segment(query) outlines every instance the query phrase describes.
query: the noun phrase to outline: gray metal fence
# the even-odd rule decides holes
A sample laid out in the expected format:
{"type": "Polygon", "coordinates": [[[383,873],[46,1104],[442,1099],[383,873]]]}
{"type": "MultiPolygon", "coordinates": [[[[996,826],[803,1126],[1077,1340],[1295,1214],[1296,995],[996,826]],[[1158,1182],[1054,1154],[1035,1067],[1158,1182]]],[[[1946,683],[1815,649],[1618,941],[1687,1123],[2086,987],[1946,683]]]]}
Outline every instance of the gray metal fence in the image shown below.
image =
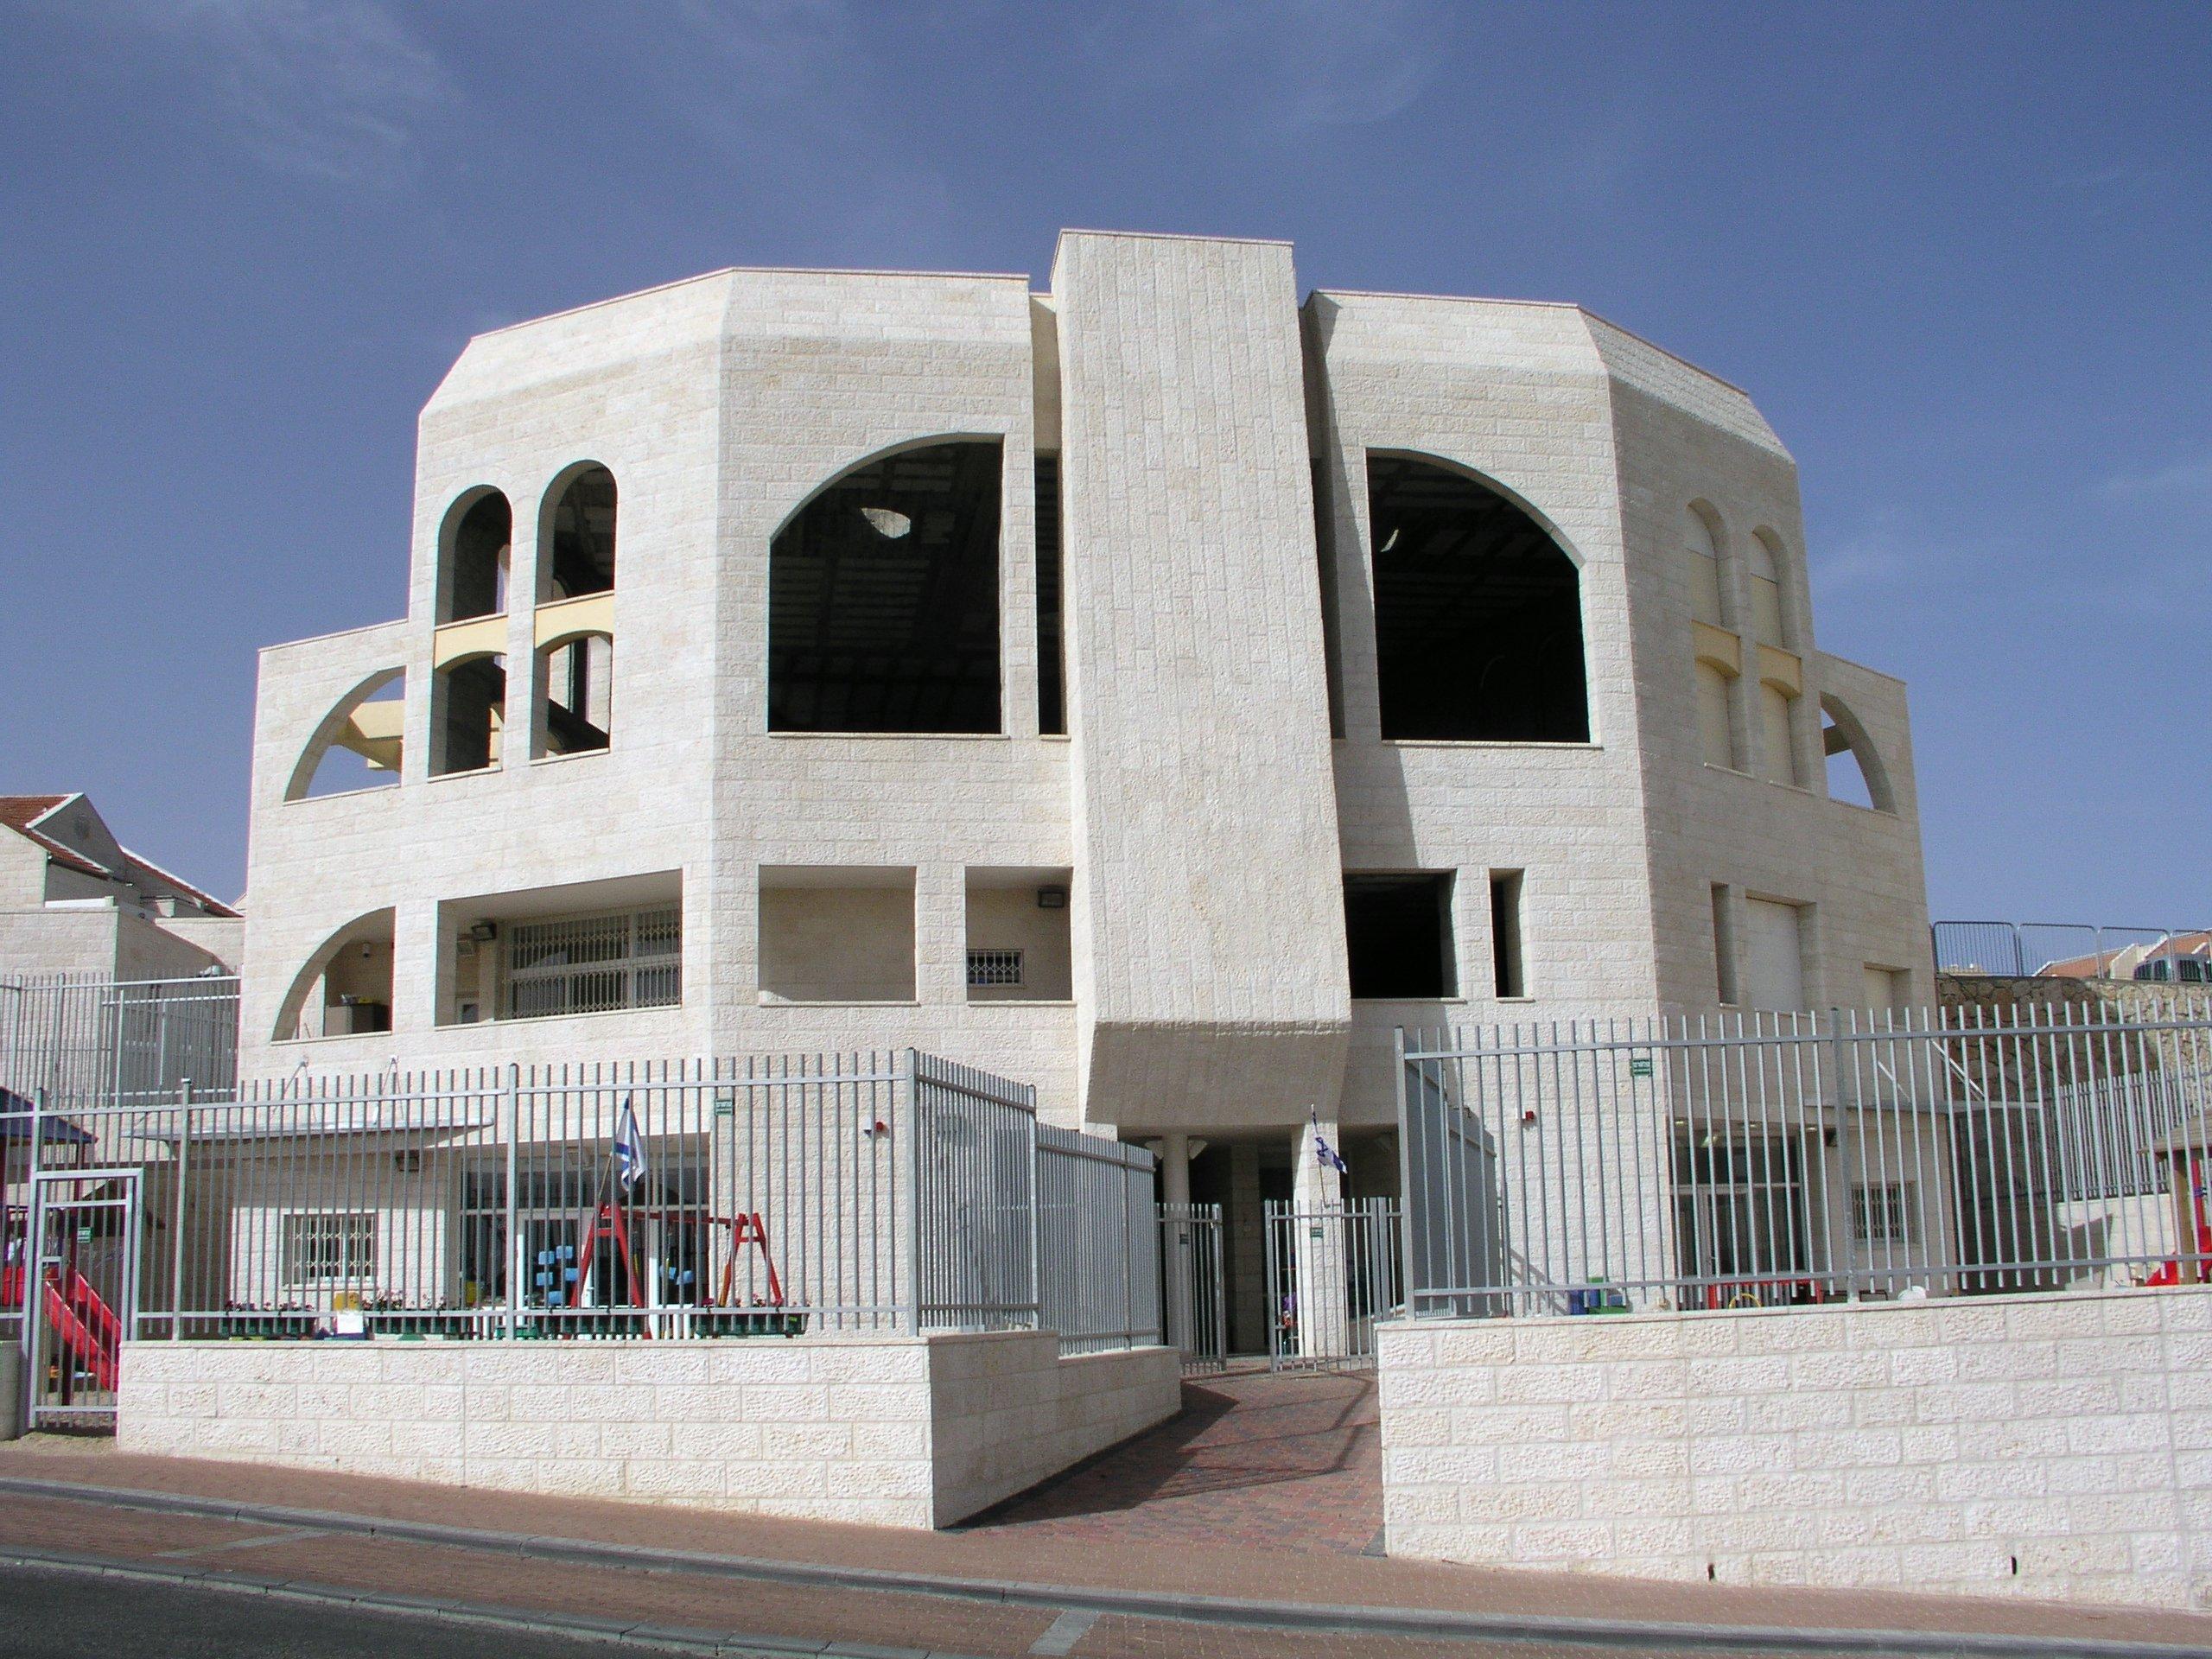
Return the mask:
{"type": "Polygon", "coordinates": [[[1218,1204],[1162,1204],[1157,1207],[1160,1233],[1161,1304],[1166,1344],[1178,1349],[1185,1372],[1212,1373],[1226,1369],[1229,1342],[1225,1291],[1223,1206],[1218,1204]]]}
{"type": "Polygon", "coordinates": [[[250,1087],[209,1098],[189,1088],[158,1103],[49,1108],[42,1091],[4,1122],[4,1280],[0,1310],[43,1379],[93,1388],[122,1337],[295,1338],[321,1334],[455,1339],[700,1338],[1053,1327],[1071,1351],[1159,1340],[1149,1153],[1037,1123],[1029,1088],[909,1051],[677,1064],[482,1069],[250,1087]],[[92,1255],[130,1264],[129,1303],[86,1268],[92,1255]]]}
{"type": "Polygon", "coordinates": [[[1158,1232],[1154,1218],[1154,1156],[1142,1147],[1039,1123],[1037,1129],[1039,1162],[1038,1249],[1041,1269],[1042,1325],[1060,1332],[1062,1352],[1085,1352],[1158,1344],[1162,1338],[1158,1232]]]}
{"type": "Polygon", "coordinates": [[[1270,1200],[1263,1205],[1266,1281],[1270,1296],[1269,1352],[1271,1370],[1337,1370],[1371,1368],[1375,1360],[1374,1326],[1402,1304],[1400,1259],[1401,1210],[1397,1202],[1384,1198],[1313,1205],[1270,1200]]]}
{"type": "Polygon", "coordinates": [[[2163,1015],[2122,1019],[2107,1008],[1926,1011],[1632,1020],[1402,1034],[1401,1148],[1408,1299],[1414,1313],[1472,1316],[1586,1313],[2200,1281],[2212,1259],[2204,1193],[2212,1078],[2212,1017],[2176,1006],[2163,1015]]]}
{"type": "Polygon", "coordinates": [[[2018,977],[2062,975],[2068,977],[2132,979],[2168,983],[2212,983],[2212,931],[2076,924],[1950,920],[1933,923],[1930,932],[1938,970],[1953,975],[2018,977]]]}
{"type": "Polygon", "coordinates": [[[228,1091],[236,1077],[238,981],[232,976],[131,982],[65,975],[0,978],[0,1088],[27,1098],[41,1093],[57,1105],[87,1107],[168,1099],[188,1080],[204,1093],[228,1091]]]}

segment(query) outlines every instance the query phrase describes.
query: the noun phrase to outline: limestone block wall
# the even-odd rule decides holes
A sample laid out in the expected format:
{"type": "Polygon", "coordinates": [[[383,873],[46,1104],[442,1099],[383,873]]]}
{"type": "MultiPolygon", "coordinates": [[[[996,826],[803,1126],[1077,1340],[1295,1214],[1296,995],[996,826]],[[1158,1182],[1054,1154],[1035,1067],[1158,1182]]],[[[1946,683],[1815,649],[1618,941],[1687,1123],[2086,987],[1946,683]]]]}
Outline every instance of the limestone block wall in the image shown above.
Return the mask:
{"type": "Polygon", "coordinates": [[[1179,1396],[1176,1354],[1157,1347],[1060,1361],[1051,1333],[1014,1332],[874,1340],[608,1343],[130,1343],[124,1353],[117,1440],[124,1451],[356,1473],[455,1485],[604,1497],[915,1529],[950,1523],[1173,1413],[1179,1396]]]}
{"type": "Polygon", "coordinates": [[[1740,1583],[1826,1585],[2193,1607],[2212,1602],[2212,1290],[2190,1288],[1547,1320],[1400,1323],[1378,1332],[1386,1524],[1392,1554],[1521,1567],[1740,1583]]]}
{"type": "Polygon", "coordinates": [[[1314,1107],[1332,1119],[1349,1019],[1340,868],[1292,251],[1284,244],[1068,232],[1060,238],[1052,280],[1058,313],[1073,807],[1082,875],[1074,897],[1075,989],[1087,1045],[1086,1117],[1134,1128],[1295,1122],[1314,1107]]]}

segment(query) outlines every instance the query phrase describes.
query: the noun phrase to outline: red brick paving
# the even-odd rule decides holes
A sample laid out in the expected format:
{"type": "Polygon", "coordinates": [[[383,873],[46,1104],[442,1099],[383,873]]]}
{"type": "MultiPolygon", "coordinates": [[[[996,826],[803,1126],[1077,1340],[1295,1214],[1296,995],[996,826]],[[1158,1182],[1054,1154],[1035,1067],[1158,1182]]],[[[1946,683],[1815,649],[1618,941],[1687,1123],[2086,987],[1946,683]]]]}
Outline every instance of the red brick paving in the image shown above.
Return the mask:
{"type": "Polygon", "coordinates": [[[969,1532],[1086,1544],[1113,1541],[1188,1541],[1275,1551],[1357,1555],[1370,1549],[1382,1527],[1379,1423],[1372,1376],[1351,1374],[1283,1374],[1247,1370],[1185,1381],[1183,1413],[1174,1420],[972,1522],[969,1532]]]}

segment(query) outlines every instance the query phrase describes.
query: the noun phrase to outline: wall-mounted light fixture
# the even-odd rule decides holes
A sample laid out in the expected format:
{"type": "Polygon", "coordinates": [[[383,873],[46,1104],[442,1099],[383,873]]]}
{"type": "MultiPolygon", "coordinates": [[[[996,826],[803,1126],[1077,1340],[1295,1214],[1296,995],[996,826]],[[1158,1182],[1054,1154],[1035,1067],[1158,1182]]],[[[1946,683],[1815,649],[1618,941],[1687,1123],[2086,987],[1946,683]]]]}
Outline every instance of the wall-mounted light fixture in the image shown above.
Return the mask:
{"type": "Polygon", "coordinates": [[[1065,909],[1067,903],[1067,893],[1065,888],[1053,886],[1040,887],[1037,891],[1037,904],[1039,908],[1049,910],[1065,909]]]}

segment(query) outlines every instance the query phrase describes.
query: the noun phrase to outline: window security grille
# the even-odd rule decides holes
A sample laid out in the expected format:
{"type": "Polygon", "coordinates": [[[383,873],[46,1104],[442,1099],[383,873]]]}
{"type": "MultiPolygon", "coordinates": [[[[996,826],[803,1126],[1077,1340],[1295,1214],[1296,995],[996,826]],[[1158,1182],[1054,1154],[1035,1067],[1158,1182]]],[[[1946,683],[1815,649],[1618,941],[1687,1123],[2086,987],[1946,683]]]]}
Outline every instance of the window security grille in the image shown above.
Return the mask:
{"type": "Polygon", "coordinates": [[[680,909],[672,907],[515,924],[506,931],[507,1015],[517,1019],[677,1005],[682,998],[680,909]]]}
{"type": "Polygon", "coordinates": [[[1858,1243],[1910,1242],[1910,1217],[1913,1183],[1891,1183],[1883,1185],[1860,1185],[1853,1187],[1853,1237],[1858,1243]]]}
{"type": "Polygon", "coordinates": [[[1019,950],[972,950],[967,952],[967,982],[969,987],[1018,987],[1023,984],[1023,952],[1019,950]]]}
{"type": "Polygon", "coordinates": [[[375,1277],[375,1216],[368,1213],[292,1213],[283,1216],[281,1242],[283,1274],[286,1283],[301,1284],[357,1281],[375,1277]]]}

